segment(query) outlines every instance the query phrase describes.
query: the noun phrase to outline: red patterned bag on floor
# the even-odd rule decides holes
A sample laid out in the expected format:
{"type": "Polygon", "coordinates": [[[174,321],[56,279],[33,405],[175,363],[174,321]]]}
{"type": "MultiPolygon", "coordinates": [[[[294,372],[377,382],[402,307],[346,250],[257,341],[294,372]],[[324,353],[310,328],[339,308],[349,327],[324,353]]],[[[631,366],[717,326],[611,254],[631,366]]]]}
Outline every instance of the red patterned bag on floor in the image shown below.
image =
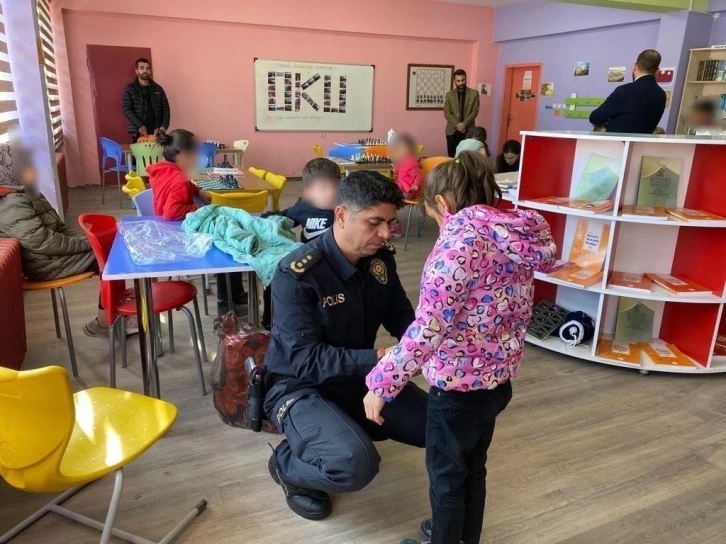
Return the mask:
{"type": "MultiPolygon", "coordinates": [[[[213,391],[214,405],[224,423],[233,427],[251,429],[251,423],[247,408],[248,401],[249,375],[245,367],[245,361],[251,356],[258,367],[262,368],[264,357],[270,341],[269,332],[260,329],[247,322],[239,321],[233,311],[215,320],[214,329],[220,339],[219,346],[213,365],[210,380],[213,391]]],[[[265,419],[262,428],[265,432],[277,433],[275,426],[265,419]]]]}

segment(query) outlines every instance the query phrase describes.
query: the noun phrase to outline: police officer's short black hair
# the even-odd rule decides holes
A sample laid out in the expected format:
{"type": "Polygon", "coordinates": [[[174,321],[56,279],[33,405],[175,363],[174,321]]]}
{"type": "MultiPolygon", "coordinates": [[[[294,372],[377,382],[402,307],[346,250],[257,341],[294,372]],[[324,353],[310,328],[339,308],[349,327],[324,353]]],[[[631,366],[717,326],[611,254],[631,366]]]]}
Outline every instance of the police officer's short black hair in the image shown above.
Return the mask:
{"type": "Polygon", "coordinates": [[[398,210],[402,207],[404,198],[403,194],[396,184],[379,173],[372,171],[356,171],[347,176],[341,183],[338,194],[338,204],[358,211],[368,209],[383,203],[394,204],[398,210]]]}
{"type": "Polygon", "coordinates": [[[315,158],[304,165],[302,173],[303,184],[307,185],[312,181],[316,179],[323,179],[340,180],[340,167],[334,162],[325,158],[315,158]]]}

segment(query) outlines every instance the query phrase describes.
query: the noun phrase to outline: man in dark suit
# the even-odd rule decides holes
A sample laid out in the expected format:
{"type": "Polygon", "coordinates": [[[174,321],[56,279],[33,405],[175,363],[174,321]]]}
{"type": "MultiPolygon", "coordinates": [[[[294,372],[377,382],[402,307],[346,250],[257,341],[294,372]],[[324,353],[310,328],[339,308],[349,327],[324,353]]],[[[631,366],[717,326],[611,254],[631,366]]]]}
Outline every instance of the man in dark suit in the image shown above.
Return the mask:
{"type": "Polygon", "coordinates": [[[467,87],[467,74],[462,68],[454,72],[454,80],[455,88],[446,94],[445,101],[444,114],[447,121],[446,132],[448,155],[453,158],[459,143],[466,138],[467,131],[475,126],[475,121],[480,109],[479,91],[467,87]]]}
{"type": "Polygon", "coordinates": [[[603,104],[591,113],[589,120],[593,125],[607,125],[607,132],[624,133],[639,133],[652,134],[656,129],[665,109],[666,101],[665,91],[656,82],[655,75],[658,70],[661,60],[661,55],[656,50],[651,49],[641,52],[633,68],[633,82],[620,86],[613,91],[603,104]]]}

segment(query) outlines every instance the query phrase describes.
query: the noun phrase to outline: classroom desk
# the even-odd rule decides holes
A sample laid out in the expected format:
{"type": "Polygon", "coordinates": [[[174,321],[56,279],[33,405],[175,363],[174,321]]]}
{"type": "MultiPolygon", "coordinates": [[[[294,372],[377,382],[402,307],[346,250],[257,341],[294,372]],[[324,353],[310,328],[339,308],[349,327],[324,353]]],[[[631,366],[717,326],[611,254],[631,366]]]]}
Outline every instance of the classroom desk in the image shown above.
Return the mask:
{"type": "MultiPolygon", "coordinates": [[[[139,317],[139,339],[144,393],[161,399],[161,394],[158,370],[158,358],[156,336],[156,323],[152,312],[153,304],[151,285],[152,279],[186,275],[202,275],[224,273],[241,272],[248,274],[249,296],[249,321],[254,324],[259,324],[259,309],[258,304],[259,294],[257,277],[253,269],[248,265],[235,262],[232,257],[213,246],[204,257],[183,262],[152,265],[136,265],[131,258],[130,253],[121,236],[117,232],[103,274],[103,280],[133,280],[136,297],[137,313],[139,317]]],[[[181,221],[171,222],[154,217],[135,217],[130,216],[121,218],[122,223],[153,219],[181,229],[181,221]]],[[[228,300],[232,300],[231,285],[227,280],[228,300]]]]}
{"type": "MultiPolygon", "coordinates": [[[[222,149],[218,149],[216,155],[223,155],[223,159],[226,160],[228,155],[235,157],[233,165],[241,170],[243,167],[243,156],[245,151],[231,147],[226,147],[222,149]]],[[[133,171],[133,155],[130,148],[130,144],[122,144],[122,150],[125,156],[128,171],[133,171]]]]}
{"type": "Polygon", "coordinates": [[[365,171],[363,170],[382,172],[391,172],[394,168],[392,164],[358,164],[352,161],[338,158],[329,158],[334,162],[343,170],[344,174],[347,175],[351,172],[356,171],[365,171]]]}

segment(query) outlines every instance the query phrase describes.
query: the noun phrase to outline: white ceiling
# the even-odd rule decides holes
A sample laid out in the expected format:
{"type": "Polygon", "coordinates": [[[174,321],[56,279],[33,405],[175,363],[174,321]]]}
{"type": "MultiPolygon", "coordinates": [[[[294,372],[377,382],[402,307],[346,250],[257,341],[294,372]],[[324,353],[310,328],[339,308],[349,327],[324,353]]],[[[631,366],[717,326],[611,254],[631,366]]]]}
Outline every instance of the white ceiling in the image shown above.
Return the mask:
{"type": "Polygon", "coordinates": [[[522,2],[527,0],[435,0],[442,2],[464,4],[480,5],[481,6],[496,7],[508,5],[522,2]]]}

